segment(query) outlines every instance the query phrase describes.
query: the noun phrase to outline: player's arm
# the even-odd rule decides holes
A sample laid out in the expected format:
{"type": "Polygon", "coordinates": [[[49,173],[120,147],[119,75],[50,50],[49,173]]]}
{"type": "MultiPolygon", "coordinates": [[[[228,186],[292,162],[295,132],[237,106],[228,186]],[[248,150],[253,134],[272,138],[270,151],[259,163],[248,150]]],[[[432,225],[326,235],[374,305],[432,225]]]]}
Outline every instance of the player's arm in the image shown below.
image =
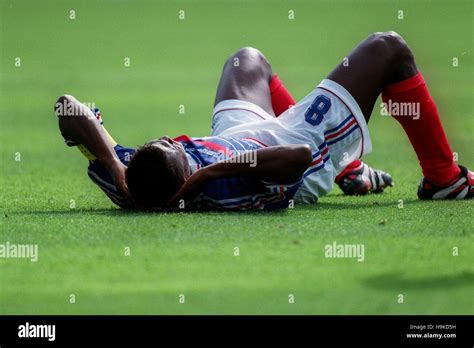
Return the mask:
{"type": "Polygon", "coordinates": [[[269,147],[257,150],[254,157],[256,161],[251,164],[248,160],[248,154],[241,154],[229,160],[218,162],[203,168],[199,170],[189,177],[175,196],[170,200],[170,204],[175,203],[181,199],[187,200],[192,198],[201,192],[204,185],[208,182],[212,180],[234,176],[252,175],[259,179],[277,184],[289,184],[299,180],[312,161],[312,153],[309,145],[282,145],[269,147]]]}
{"type": "Polygon", "coordinates": [[[96,119],[91,110],[72,96],[65,95],[60,97],[55,105],[55,111],[58,116],[59,128],[64,138],[80,143],[86,147],[112,175],[115,184],[119,191],[128,196],[128,190],[125,179],[125,171],[127,167],[119,160],[105,130],[96,119]]]}

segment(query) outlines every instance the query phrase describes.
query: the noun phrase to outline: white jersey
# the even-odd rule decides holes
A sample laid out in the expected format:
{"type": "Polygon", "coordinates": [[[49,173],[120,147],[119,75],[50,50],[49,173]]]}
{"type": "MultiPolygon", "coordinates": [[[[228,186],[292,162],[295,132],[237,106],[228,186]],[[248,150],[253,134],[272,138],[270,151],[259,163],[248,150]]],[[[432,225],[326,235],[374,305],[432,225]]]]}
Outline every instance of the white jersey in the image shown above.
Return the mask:
{"type": "Polygon", "coordinates": [[[345,88],[333,81],[325,79],[308,95],[295,105],[276,118],[255,104],[240,100],[226,100],[219,103],[215,106],[213,114],[212,131],[212,136],[226,136],[238,138],[254,139],[268,146],[294,144],[309,144],[313,152],[313,161],[304,174],[303,184],[295,195],[295,200],[300,203],[313,203],[320,197],[331,191],[336,176],[350,163],[363,155],[371,152],[371,142],[367,125],[362,112],[356,101],[345,88]]]}

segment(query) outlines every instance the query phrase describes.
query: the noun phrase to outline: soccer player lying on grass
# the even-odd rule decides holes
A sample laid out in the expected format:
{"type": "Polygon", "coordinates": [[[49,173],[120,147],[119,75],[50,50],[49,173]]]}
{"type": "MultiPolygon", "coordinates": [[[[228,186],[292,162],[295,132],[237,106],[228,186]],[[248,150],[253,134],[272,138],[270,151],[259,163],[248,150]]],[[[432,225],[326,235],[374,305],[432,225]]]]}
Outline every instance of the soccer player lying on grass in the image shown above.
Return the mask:
{"type": "MultiPolygon", "coordinates": [[[[311,151],[307,145],[293,145],[265,147],[255,139],[240,139],[228,137],[210,137],[195,139],[183,136],[173,139],[166,137],[148,143],[137,152],[132,148],[125,148],[117,144],[102,125],[102,120],[98,109],[91,110],[71,96],[61,96],[55,106],[58,115],[67,115],[76,117],[59,117],[59,123],[61,132],[69,146],[77,145],[81,151],[90,161],[89,176],[109,197],[113,202],[122,207],[164,207],[167,201],[160,197],[169,197],[181,187],[183,181],[199,168],[207,167],[199,172],[222,180],[213,180],[198,199],[193,201],[192,208],[255,209],[264,209],[268,210],[287,207],[299,187],[303,173],[313,161],[311,151]],[[124,173],[127,172],[128,181],[139,183],[131,188],[135,201],[128,199],[128,189],[124,173]],[[227,158],[228,162],[213,166],[208,165],[227,158]],[[132,153],[134,154],[132,167],[126,170],[132,153]],[[144,178],[144,172],[150,176],[144,178]],[[172,159],[167,161],[168,156],[172,159]]],[[[373,186],[368,177],[377,175],[385,177],[385,182],[390,183],[391,179],[386,173],[375,171],[359,161],[350,171],[352,179],[346,178],[341,187],[349,193],[365,194],[370,191],[375,192],[382,191],[384,181],[376,179],[373,186]]],[[[294,101],[275,76],[271,82],[278,84],[280,103],[284,96],[287,109],[294,101]]],[[[272,94],[273,101],[276,94],[272,94]]]]}
{"type": "MultiPolygon", "coordinates": [[[[418,157],[424,176],[417,191],[420,199],[462,199],[473,198],[474,173],[455,163],[434,103],[418,70],[412,53],[404,40],[396,32],[374,33],[351,52],[345,64],[341,63],[307,97],[278,116],[278,101],[282,100],[282,110],[294,102],[272,71],[269,63],[259,51],[249,48],[240,49],[226,63],[216,96],[210,144],[204,139],[194,141],[184,136],[173,140],[167,138],[146,144],[135,153],[128,169],[118,163],[111,165],[92,148],[99,160],[91,163],[89,174],[95,165],[110,172],[120,192],[126,192],[128,183],[132,197],[143,206],[165,206],[171,196],[174,204],[180,198],[186,198],[197,206],[240,209],[265,208],[269,199],[277,199],[279,190],[283,206],[293,194],[296,202],[310,203],[331,190],[334,181],[370,182],[369,190],[379,190],[392,182],[388,175],[371,169],[356,160],[372,150],[367,124],[378,95],[389,105],[411,103],[419,107],[419,115],[393,115],[402,125],[418,157]],[[237,148],[241,145],[241,152],[284,145],[283,151],[297,150],[299,157],[292,180],[304,171],[302,180],[280,182],[275,176],[268,180],[269,171],[255,182],[253,189],[265,187],[264,192],[248,190],[252,185],[243,185],[249,194],[227,199],[219,196],[217,180],[224,180],[226,188],[232,187],[237,191],[241,182],[230,184],[229,178],[235,179],[233,168],[244,168],[238,163],[208,163],[200,157],[203,153],[222,156],[229,148],[237,148]],[[285,148],[293,143],[310,145],[312,162],[307,161],[307,147],[285,148]],[[273,191],[277,196],[257,199],[273,191]],[[217,198],[211,196],[209,187],[214,187],[217,198]],[[246,142],[223,145],[229,140],[246,142]],[[181,173],[171,163],[180,163],[181,173]],[[156,180],[164,177],[164,170],[169,180],[156,180]],[[201,160],[205,168],[199,169],[201,160]]],[[[121,156],[121,146],[114,148],[109,144],[109,156],[121,156]]],[[[88,148],[94,147],[94,142],[77,136],[76,140],[88,148]]],[[[248,165],[240,174],[247,175],[251,170],[248,165]]],[[[68,120],[73,118],[60,117],[60,125],[68,120]]],[[[68,140],[68,132],[61,126],[64,135],[68,140]]],[[[109,178],[109,189],[113,187],[109,178]]],[[[98,127],[99,132],[106,132],[98,127]]]]}

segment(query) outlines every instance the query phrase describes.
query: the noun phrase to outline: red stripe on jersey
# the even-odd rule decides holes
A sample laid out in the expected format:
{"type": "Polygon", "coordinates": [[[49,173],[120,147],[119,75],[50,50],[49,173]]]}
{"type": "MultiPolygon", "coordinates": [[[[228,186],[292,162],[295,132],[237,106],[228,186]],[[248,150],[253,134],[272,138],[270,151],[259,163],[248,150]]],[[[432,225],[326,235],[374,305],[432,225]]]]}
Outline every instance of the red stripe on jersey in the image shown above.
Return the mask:
{"type": "Polygon", "coordinates": [[[232,155],[233,151],[224,146],[219,144],[208,141],[196,140],[194,140],[194,142],[204,146],[212,150],[224,153],[225,154],[232,155]]]}
{"type": "Polygon", "coordinates": [[[183,135],[179,136],[172,139],[179,142],[191,142],[192,140],[189,136],[185,135],[183,135]]]}
{"type": "Polygon", "coordinates": [[[233,151],[224,146],[213,142],[193,139],[186,135],[182,135],[172,139],[179,142],[194,142],[207,148],[216,151],[221,152],[227,155],[232,155],[233,151]]]}

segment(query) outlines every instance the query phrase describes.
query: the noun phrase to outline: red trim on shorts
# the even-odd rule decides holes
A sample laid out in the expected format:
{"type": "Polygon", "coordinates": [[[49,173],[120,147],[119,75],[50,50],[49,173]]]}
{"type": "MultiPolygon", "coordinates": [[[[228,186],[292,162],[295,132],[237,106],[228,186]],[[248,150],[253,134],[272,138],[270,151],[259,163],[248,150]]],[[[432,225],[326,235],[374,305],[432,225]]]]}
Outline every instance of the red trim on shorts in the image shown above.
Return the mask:
{"type": "Polygon", "coordinates": [[[249,140],[254,141],[260,144],[265,147],[267,147],[269,146],[260,141],[254,138],[247,137],[245,138],[240,138],[243,140],[249,140]]]}
{"type": "Polygon", "coordinates": [[[315,165],[316,164],[321,163],[319,162],[323,161],[324,156],[328,153],[329,149],[330,148],[326,147],[320,152],[320,156],[316,157],[318,158],[312,162],[311,163],[308,167],[309,168],[315,165]]]}
{"type": "Polygon", "coordinates": [[[343,133],[347,130],[355,124],[353,123],[357,123],[356,118],[355,120],[355,116],[352,120],[341,129],[335,133],[331,134],[326,137],[325,138],[326,141],[334,138],[339,136],[339,135],[343,133]]]}

